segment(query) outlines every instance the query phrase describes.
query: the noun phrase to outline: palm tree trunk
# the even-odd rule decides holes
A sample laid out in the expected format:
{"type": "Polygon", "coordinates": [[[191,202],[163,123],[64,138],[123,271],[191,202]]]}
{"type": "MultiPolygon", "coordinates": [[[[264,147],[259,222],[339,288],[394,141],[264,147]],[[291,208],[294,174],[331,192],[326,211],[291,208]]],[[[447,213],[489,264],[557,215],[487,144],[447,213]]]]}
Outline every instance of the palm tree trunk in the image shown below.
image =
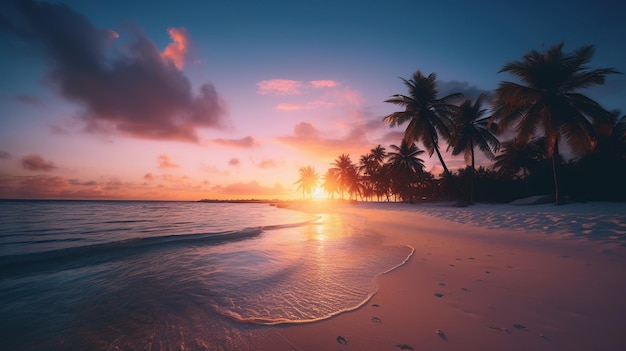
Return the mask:
{"type": "Polygon", "coordinates": [[[553,153],[552,158],[552,162],[553,174],[555,189],[555,205],[559,205],[560,192],[559,192],[558,171],[558,167],[557,163],[558,157],[558,140],[556,144],[555,144],[553,153]]]}
{"type": "Polygon", "coordinates": [[[471,162],[470,179],[470,204],[474,204],[474,179],[475,165],[474,150],[473,145],[473,141],[470,137],[471,162]]]}
{"type": "Polygon", "coordinates": [[[437,144],[434,140],[434,137],[432,141],[433,142],[434,148],[436,152],[442,166],[444,170],[444,172],[448,178],[452,186],[456,196],[459,201],[461,200],[460,192],[458,187],[446,165],[440,152],[437,144]]]}

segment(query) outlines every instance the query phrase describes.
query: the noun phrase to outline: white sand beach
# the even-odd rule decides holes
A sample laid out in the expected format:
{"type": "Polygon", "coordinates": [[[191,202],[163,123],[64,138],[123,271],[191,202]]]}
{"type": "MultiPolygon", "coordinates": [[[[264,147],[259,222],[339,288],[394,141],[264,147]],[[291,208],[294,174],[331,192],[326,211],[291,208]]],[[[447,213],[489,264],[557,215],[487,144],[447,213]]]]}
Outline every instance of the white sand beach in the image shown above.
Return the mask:
{"type": "Polygon", "coordinates": [[[436,205],[380,204],[339,205],[332,206],[318,203],[308,209],[321,213],[329,211],[362,216],[368,228],[382,234],[389,245],[411,245],[416,251],[407,264],[378,278],[379,290],[367,304],[356,310],[316,323],[283,325],[270,328],[265,336],[257,341],[258,350],[584,350],[626,350],[623,328],[626,317],[626,204],[585,204],[520,206],[502,205],[477,205],[467,208],[455,208],[436,205]]]}

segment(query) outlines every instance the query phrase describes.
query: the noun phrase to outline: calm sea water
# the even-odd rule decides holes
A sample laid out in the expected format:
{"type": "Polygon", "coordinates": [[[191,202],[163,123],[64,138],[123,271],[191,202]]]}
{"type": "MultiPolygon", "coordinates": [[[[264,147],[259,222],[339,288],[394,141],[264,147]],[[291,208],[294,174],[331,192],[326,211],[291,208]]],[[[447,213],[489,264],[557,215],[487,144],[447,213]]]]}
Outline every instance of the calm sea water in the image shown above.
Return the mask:
{"type": "Polygon", "coordinates": [[[274,324],[309,322],[327,318],[362,305],[376,290],[375,277],[404,263],[412,253],[412,248],[384,246],[380,235],[367,231],[365,218],[328,215],[315,215],[259,204],[243,204],[178,202],[63,201],[0,201],[0,333],[4,350],[253,350],[256,341],[274,324]]]}

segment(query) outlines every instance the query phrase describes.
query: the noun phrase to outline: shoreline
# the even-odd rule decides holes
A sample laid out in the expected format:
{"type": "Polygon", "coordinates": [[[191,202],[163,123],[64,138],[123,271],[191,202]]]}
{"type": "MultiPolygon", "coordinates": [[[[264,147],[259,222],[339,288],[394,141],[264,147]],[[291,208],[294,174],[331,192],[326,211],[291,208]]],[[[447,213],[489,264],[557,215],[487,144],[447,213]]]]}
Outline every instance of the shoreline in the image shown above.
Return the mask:
{"type": "Polygon", "coordinates": [[[412,349],[447,350],[452,349],[475,350],[505,349],[512,350],[605,350],[626,348],[621,329],[621,322],[626,314],[626,282],[620,278],[626,265],[626,248],[613,242],[585,240],[565,240],[563,236],[547,234],[539,231],[519,231],[502,228],[491,229],[443,220],[415,211],[337,205],[333,206],[307,206],[295,210],[363,216],[371,230],[383,235],[387,245],[407,245],[416,249],[407,264],[377,277],[378,291],[361,307],[324,320],[305,324],[272,326],[263,331],[263,336],[251,343],[255,350],[296,350],[351,349],[369,350],[400,349],[403,345],[412,349]]]}

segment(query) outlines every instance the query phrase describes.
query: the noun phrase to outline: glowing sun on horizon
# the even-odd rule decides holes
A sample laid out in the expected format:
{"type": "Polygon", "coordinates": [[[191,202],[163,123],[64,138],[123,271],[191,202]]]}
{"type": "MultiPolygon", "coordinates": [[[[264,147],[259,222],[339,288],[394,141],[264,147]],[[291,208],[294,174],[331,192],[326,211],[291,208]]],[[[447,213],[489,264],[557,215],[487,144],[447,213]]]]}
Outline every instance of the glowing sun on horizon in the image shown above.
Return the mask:
{"type": "Polygon", "coordinates": [[[313,190],[312,197],[314,199],[325,199],[326,197],[324,192],[322,188],[318,187],[317,187],[313,190]]]}

